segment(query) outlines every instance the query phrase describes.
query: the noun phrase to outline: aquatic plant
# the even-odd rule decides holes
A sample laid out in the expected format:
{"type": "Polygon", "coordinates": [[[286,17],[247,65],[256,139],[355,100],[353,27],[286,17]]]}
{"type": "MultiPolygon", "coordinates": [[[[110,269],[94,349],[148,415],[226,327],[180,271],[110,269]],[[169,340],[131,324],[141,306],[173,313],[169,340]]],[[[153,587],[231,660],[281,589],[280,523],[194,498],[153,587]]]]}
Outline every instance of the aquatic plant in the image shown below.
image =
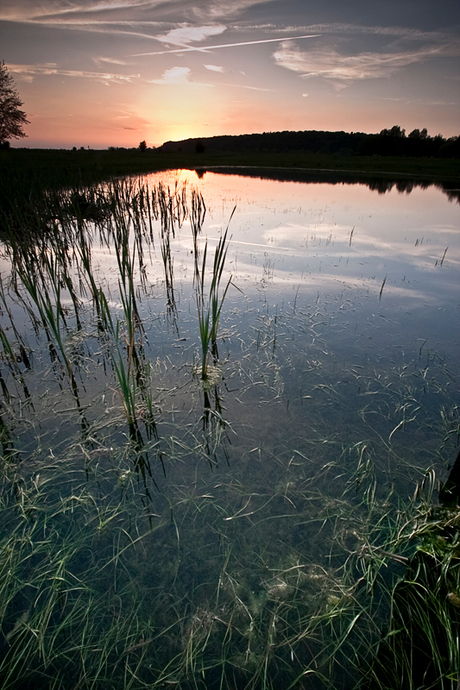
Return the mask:
{"type": "Polygon", "coordinates": [[[195,273],[194,277],[196,281],[199,281],[200,272],[199,269],[199,254],[198,237],[202,230],[206,215],[206,206],[202,195],[199,191],[194,189],[192,192],[191,202],[190,221],[192,235],[195,273]]]}
{"type": "MultiPolygon", "coordinates": [[[[228,249],[227,237],[228,231],[228,226],[219,240],[214,255],[211,279],[209,290],[206,296],[205,284],[207,253],[207,241],[204,246],[202,262],[196,294],[197,303],[199,332],[201,345],[201,376],[204,381],[207,377],[208,357],[210,351],[215,361],[218,359],[217,338],[220,317],[224,301],[233,276],[229,277],[221,295],[220,286],[228,249]]],[[[235,208],[230,216],[231,221],[235,208]]]]}

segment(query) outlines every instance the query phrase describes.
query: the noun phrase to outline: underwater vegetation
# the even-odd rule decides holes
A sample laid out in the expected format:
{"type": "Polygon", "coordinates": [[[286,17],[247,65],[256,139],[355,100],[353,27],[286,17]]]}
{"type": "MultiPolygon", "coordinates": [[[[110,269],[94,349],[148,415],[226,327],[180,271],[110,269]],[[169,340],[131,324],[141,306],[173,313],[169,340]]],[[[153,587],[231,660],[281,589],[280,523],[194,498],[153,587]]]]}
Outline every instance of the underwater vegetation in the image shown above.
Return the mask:
{"type": "MultiPolygon", "coordinates": [[[[350,363],[334,355],[335,343],[344,338],[342,324],[334,324],[327,301],[297,295],[281,309],[266,300],[256,311],[229,266],[231,211],[227,227],[203,235],[208,208],[200,191],[185,184],[169,185],[128,178],[89,187],[43,191],[39,202],[2,203],[0,211],[0,685],[5,690],[77,688],[212,690],[384,690],[456,690],[459,676],[460,560],[459,458],[460,424],[458,377],[441,354],[418,345],[418,359],[392,355],[391,363],[372,353],[350,363]]],[[[272,278],[274,267],[266,257],[260,291],[272,278]]],[[[376,292],[376,303],[386,296],[386,278],[376,292]]]]}

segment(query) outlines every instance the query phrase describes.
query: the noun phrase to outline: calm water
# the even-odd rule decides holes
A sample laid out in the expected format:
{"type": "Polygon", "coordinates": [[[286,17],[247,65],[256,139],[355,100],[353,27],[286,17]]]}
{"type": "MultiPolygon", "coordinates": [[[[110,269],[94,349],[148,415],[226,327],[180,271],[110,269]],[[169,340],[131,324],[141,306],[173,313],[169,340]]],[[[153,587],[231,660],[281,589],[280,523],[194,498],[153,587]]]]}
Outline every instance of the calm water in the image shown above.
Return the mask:
{"type": "MultiPolygon", "coordinates": [[[[341,320],[341,312],[346,310],[349,323],[361,330],[375,315],[374,328],[387,331],[380,319],[392,319],[388,331],[405,346],[415,338],[427,339],[426,347],[453,348],[458,342],[458,296],[460,257],[459,226],[460,216],[459,205],[435,188],[413,190],[410,194],[398,192],[396,188],[385,194],[380,194],[362,185],[307,184],[207,173],[200,179],[192,172],[186,171],[176,176],[201,190],[209,210],[202,234],[214,243],[229,220],[232,210],[237,207],[229,227],[232,238],[226,266],[233,275],[233,281],[244,293],[242,300],[234,290],[229,296],[237,304],[247,298],[255,305],[260,301],[269,302],[270,308],[313,303],[329,304],[331,318],[341,320]]],[[[187,261],[186,251],[192,248],[185,226],[174,248],[177,279],[181,286],[190,282],[191,261],[187,261]]],[[[152,182],[165,177],[151,176],[152,182]]],[[[171,174],[170,185],[177,178],[171,174]]]]}
{"type": "MultiPolygon", "coordinates": [[[[139,410],[141,441],[130,435],[112,362],[97,331],[88,290],[79,292],[85,316],[82,330],[75,327],[67,294],[68,320],[64,345],[75,366],[79,409],[68,381],[53,363],[44,330],[35,333],[27,314],[12,290],[8,302],[12,319],[32,350],[32,367],[18,376],[3,363],[3,446],[14,450],[29,478],[48,477],[52,498],[83,486],[102,513],[115,498],[123,503],[122,530],[144,532],[143,547],[128,553],[117,591],[132,587],[145,622],[156,611],[155,636],[171,626],[179,641],[164,643],[165,667],[197,634],[198,615],[207,619],[213,644],[221,645],[225,631],[233,630],[233,663],[250,675],[260,662],[268,629],[289,663],[309,664],[309,658],[287,613],[277,634],[273,610],[289,604],[303,626],[311,604],[330,607],[347,559],[365,544],[381,542],[380,517],[411,496],[427,470],[434,468],[441,479],[446,477],[458,444],[460,399],[458,359],[460,340],[460,206],[434,187],[401,193],[395,188],[382,194],[363,185],[285,182],[209,172],[174,171],[145,177],[144,184],[183,185],[201,191],[208,211],[197,244],[202,251],[207,240],[210,267],[214,249],[228,224],[230,238],[222,285],[231,278],[219,325],[219,361],[206,388],[197,374],[199,343],[192,235],[188,219],[171,239],[172,276],[168,306],[158,221],[154,226],[154,244],[148,249],[144,287],[137,286],[139,311],[143,323],[142,350],[148,369],[156,432],[150,435],[139,410]],[[141,455],[149,472],[140,471],[135,459],[141,455]]],[[[123,317],[116,253],[94,240],[92,251],[93,275],[107,296],[113,316],[123,317]]],[[[140,673],[147,681],[158,657],[146,646],[140,673]]],[[[2,326],[14,341],[10,316],[3,309],[2,326]]],[[[3,255],[0,266],[5,286],[9,275],[8,259],[3,255]]]]}

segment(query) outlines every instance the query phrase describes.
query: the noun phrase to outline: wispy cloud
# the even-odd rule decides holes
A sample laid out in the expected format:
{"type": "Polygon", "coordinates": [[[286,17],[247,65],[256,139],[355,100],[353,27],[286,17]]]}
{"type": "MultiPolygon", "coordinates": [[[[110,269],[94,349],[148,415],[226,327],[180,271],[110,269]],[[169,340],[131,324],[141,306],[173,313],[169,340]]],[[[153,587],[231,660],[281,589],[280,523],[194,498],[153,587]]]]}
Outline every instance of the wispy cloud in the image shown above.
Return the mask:
{"type": "Polygon", "coordinates": [[[241,84],[222,83],[220,86],[245,89],[253,91],[266,92],[270,92],[274,93],[276,89],[272,89],[241,84]]]}
{"type": "MultiPolygon", "coordinates": [[[[186,85],[195,87],[198,86],[202,87],[202,86],[214,88],[214,84],[198,82],[190,80],[191,72],[190,68],[183,66],[175,66],[175,67],[165,70],[161,79],[148,80],[148,83],[159,85],[186,85]]],[[[242,89],[265,92],[270,92],[274,90],[270,89],[248,85],[231,83],[220,83],[220,87],[228,87],[238,89],[242,89]]],[[[207,68],[213,68],[213,71],[218,71],[222,73],[223,69],[208,64],[207,68]]]]}
{"type": "Polygon", "coordinates": [[[273,2],[274,0],[219,0],[201,0],[197,4],[196,0],[157,0],[105,0],[101,1],[93,0],[3,0],[0,10],[0,17],[7,20],[18,21],[51,22],[51,23],[91,21],[105,17],[108,21],[123,18],[134,23],[143,19],[147,13],[155,12],[159,19],[170,22],[175,22],[183,20],[215,21],[224,18],[234,18],[243,12],[259,4],[273,2]]]}
{"type": "Polygon", "coordinates": [[[433,45],[410,51],[388,52],[363,52],[353,55],[342,55],[334,48],[324,48],[305,51],[287,41],[273,54],[276,64],[291,71],[298,72],[304,78],[321,77],[343,85],[358,80],[387,77],[398,70],[411,64],[423,62],[432,58],[456,55],[460,54],[459,45],[433,45]]]}
{"type": "Polygon", "coordinates": [[[230,2],[227,0],[212,0],[209,2],[204,1],[198,5],[195,1],[193,4],[193,11],[196,16],[201,17],[224,18],[228,18],[233,17],[249,9],[254,6],[261,4],[267,4],[275,0],[231,0],[230,2]]]}
{"type": "Polygon", "coordinates": [[[121,66],[125,66],[128,64],[126,61],[117,59],[115,58],[108,57],[104,57],[100,56],[102,57],[94,57],[92,58],[93,62],[99,66],[99,65],[104,64],[112,64],[121,66]]]}
{"type": "Polygon", "coordinates": [[[218,66],[210,64],[205,65],[203,66],[208,70],[216,72],[222,73],[224,72],[224,68],[222,66],[218,66]]]}
{"type": "Polygon", "coordinates": [[[13,64],[9,64],[8,68],[12,73],[20,75],[30,79],[36,76],[48,76],[52,75],[76,78],[91,79],[105,83],[116,82],[131,82],[140,78],[139,74],[124,75],[105,72],[96,72],[84,70],[67,70],[59,68],[55,63],[44,63],[46,64],[27,65],[13,64]]]}
{"type": "Polygon", "coordinates": [[[295,40],[318,37],[319,33],[314,35],[307,35],[291,37],[288,38],[284,37],[254,40],[224,44],[212,45],[196,47],[189,47],[185,48],[134,54],[130,57],[136,57],[148,55],[162,55],[170,53],[201,52],[205,52],[225,48],[231,48],[236,47],[270,43],[293,40],[295,40]]]}
{"type": "Polygon", "coordinates": [[[161,4],[162,0],[152,0],[148,2],[128,1],[109,0],[105,2],[93,2],[92,0],[76,2],[59,0],[44,0],[36,2],[35,0],[5,0],[0,11],[0,16],[5,19],[17,21],[26,20],[33,21],[56,20],[68,18],[79,18],[86,15],[90,16],[118,14],[124,11],[134,12],[161,4]]]}
{"type": "MultiPolygon", "coordinates": [[[[322,23],[300,26],[286,26],[282,29],[286,32],[319,33],[323,35],[330,34],[336,35],[351,36],[359,35],[363,36],[372,35],[376,35],[393,37],[400,37],[409,40],[416,40],[425,39],[434,40],[445,39],[450,35],[449,32],[433,31],[424,31],[416,28],[396,26],[364,25],[348,23],[336,23],[322,23]]],[[[253,28],[266,28],[268,25],[253,26],[253,28]]]]}

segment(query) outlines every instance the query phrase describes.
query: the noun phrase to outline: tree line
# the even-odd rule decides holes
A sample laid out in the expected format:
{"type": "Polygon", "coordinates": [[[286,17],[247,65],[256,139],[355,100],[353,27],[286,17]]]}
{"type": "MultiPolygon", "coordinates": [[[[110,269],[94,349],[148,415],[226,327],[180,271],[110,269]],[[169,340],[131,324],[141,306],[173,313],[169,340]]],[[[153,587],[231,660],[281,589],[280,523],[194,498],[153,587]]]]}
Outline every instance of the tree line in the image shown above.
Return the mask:
{"type": "Polygon", "coordinates": [[[179,141],[168,141],[156,150],[167,152],[204,153],[232,152],[245,153],[285,153],[294,151],[323,154],[350,155],[410,156],[417,157],[422,156],[456,158],[460,158],[460,137],[443,138],[440,134],[433,137],[429,136],[426,129],[415,129],[406,136],[405,130],[396,125],[389,129],[383,129],[379,134],[368,134],[360,132],[331,131],[318,131],[314,130],[269,132],[254,134],[217,136],[206,138],[195,138],[179,141]]]}

